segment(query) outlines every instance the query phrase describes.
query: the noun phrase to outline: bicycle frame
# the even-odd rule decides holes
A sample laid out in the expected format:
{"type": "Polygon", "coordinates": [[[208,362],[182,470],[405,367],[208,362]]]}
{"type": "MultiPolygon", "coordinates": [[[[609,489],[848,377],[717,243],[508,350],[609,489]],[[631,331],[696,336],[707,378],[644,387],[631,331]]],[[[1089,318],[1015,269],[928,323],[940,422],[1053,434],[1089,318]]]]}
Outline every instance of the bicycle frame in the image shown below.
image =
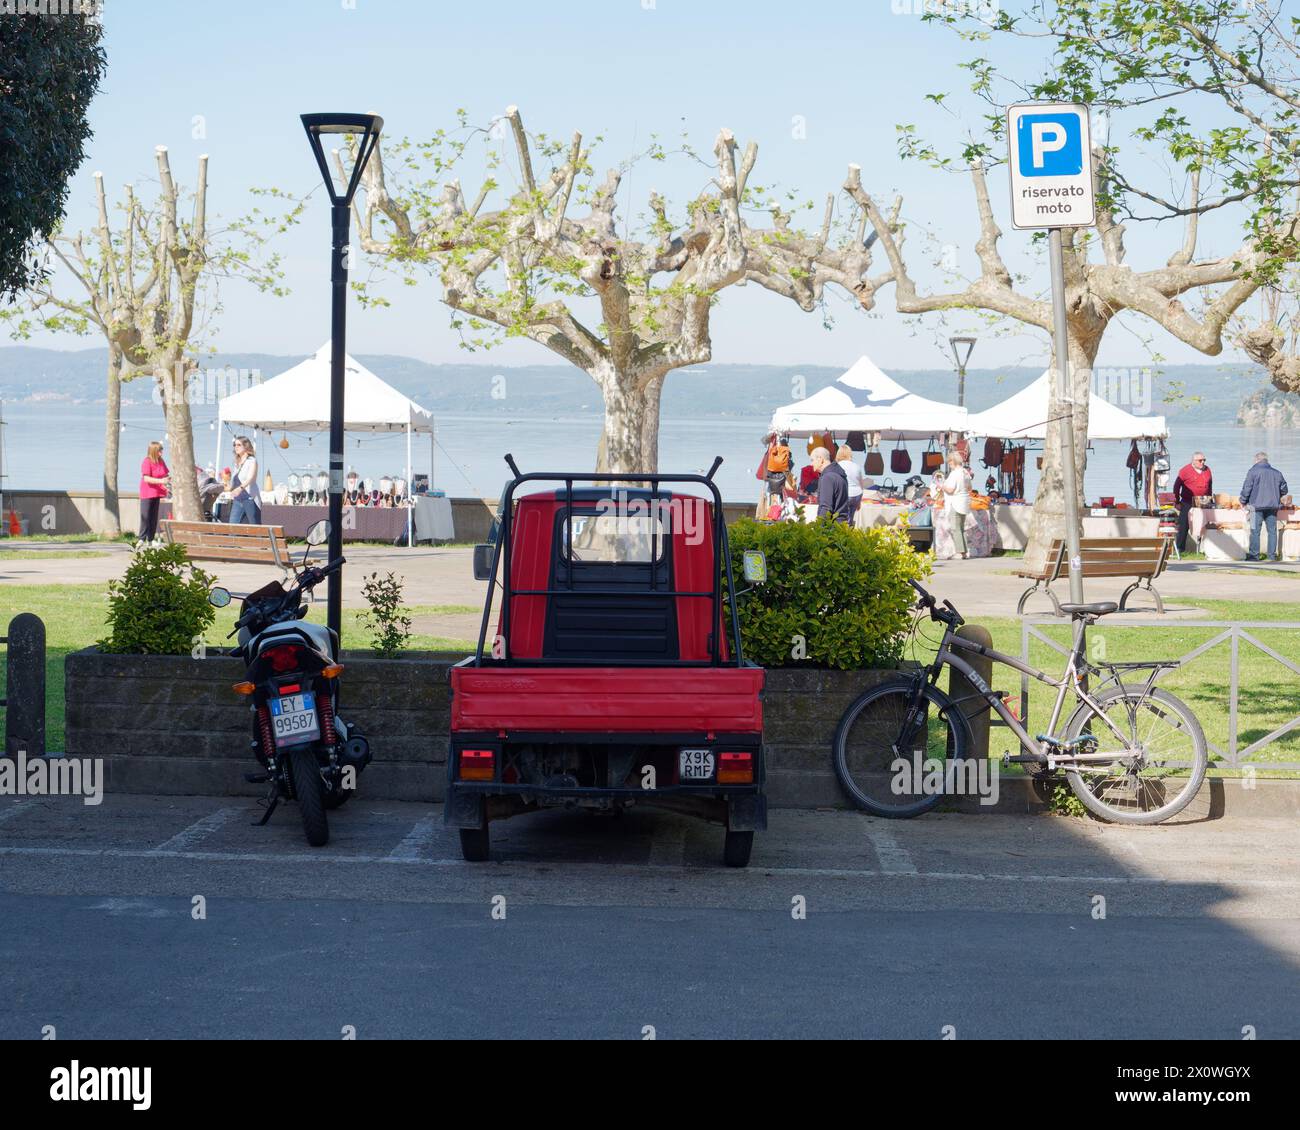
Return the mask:
{"type": "Polygon", "coordinates": [[[1057,693],[1046,734],[1055,734],[1069,693],[1072,688],[1077,700],[1090,706],[1123,745],[1128,749],[1128,739],[1103,711],[1099,703],[1086,689],[1085,680],[1090,668],[1086,660],[1086,623],[1079,619],[1075,624],[1074,641],[1063,676],[1058,680],[1014,657],[957,635],[953,624],[945,624],[945,632],[934,661],[927,669],[927,681],[935,686],[943,668],[947,666],[959,672],[977,691],[976,697],[982,698],[1016,736],[1021,746],[1051,770],[1084,762],[1111,762],[1116,758],[1113,752],[1099,753],[1055,752],[1032,736],[972,665],[955,652],[954,648],[977,653],[996,663],[1000,663],[1057,689],[1057,693]]]}

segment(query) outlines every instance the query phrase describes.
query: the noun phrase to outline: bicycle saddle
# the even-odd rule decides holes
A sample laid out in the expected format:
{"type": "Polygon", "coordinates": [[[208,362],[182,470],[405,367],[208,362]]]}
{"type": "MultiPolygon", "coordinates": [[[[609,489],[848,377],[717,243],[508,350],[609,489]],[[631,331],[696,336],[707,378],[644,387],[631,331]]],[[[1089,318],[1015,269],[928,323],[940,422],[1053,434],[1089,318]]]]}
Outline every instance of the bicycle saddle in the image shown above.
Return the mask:
{"type": "Polygon", "coordinates": [[[1083,604],[1063,603],[1060,606],[1061,611],[1075,617],[1084,616],[1099,616],[1115,612],[1119,606],[1116,602],[1096,602],[1083,604]]]}

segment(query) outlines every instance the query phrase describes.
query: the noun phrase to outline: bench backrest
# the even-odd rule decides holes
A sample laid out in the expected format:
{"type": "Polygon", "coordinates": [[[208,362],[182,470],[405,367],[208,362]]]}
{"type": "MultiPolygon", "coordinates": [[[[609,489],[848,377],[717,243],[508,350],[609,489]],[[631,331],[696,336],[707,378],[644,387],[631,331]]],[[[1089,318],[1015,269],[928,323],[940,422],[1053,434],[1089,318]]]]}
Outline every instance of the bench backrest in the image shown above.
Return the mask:
{"type": "MultiPolygon", "coordinates": [[[[1156,578],[1164,571],[1170,555],[1172,542],[1167,536],[1133,538],[1080,538],[1080,553],[1084,577],[1130,577],[1134,576],[1156,578]]],[[[1046,559],[1047,579],[1052,581],[1069,576],[1069,563],[1063,539],[1054,539],[1046,559]]]]}
{"type": "Polygon", "coordinates": [[[282,527],[278,526],[205,522],[190,522],[167,520],[159,524],[166,540],[185,545],[191,558],[200,559],[265,563],[287,566],[291,560],[287,540],[282,527]]]}

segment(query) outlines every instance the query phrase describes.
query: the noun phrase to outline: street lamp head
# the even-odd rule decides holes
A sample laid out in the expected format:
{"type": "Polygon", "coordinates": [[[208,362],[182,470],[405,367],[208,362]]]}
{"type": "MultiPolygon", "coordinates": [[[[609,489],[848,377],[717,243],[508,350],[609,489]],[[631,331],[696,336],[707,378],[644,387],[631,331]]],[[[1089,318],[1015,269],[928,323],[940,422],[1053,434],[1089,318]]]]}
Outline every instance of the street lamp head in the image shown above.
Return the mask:
{"type": "Polygon", "coordinates": [[[383,118],[376,114],[364,113],[319,113],[300,115],[332,203],[348,205],[353,199],[366,164],[379,138],[383,125],[383,118]],[[346,184],[341,193],[330,171],[324,150],[323,135],[352,135],[360,138],[355,150],[355,163],[351,169],[343,168],[346,184]]]}
{"type": "Polygon", "coordinates": [[[954,336],[949,339],[958,370],[964,370],[969,360],[976,342],[976,338],[972,336],[954,336]]]}

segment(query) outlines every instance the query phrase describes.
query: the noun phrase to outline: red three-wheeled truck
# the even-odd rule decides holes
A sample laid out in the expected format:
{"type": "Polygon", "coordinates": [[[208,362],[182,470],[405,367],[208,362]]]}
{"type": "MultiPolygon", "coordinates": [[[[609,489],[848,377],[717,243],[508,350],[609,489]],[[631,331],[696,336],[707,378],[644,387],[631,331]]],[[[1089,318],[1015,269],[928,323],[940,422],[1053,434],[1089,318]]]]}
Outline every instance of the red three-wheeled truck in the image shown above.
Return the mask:
{"type": "MultiPolygon", "coordinates": [[[[764,670],[743,658],[730,556],[720,496],[713,479],[720,457],[706,475],[678,474],[521,473],[510,455],[505,458],[515,478],[505,487],[495,541],[475,548],[475,575],[489,582],[477,652],[451,669],[451,718],[445,822],[459,828],[465,860],[489,859],[490,822],[548,807],[611,809],[646,803],[725,824],[724,861],[739,868],[748,864],[755,830],[766,828],[762,710],[764,670]],[[488,636],[494,603],[499,610],[495,636],[488,636]]],[[[745,555],[746,580],[761,583],[766,565],[760,554],[745,555]]]]}

